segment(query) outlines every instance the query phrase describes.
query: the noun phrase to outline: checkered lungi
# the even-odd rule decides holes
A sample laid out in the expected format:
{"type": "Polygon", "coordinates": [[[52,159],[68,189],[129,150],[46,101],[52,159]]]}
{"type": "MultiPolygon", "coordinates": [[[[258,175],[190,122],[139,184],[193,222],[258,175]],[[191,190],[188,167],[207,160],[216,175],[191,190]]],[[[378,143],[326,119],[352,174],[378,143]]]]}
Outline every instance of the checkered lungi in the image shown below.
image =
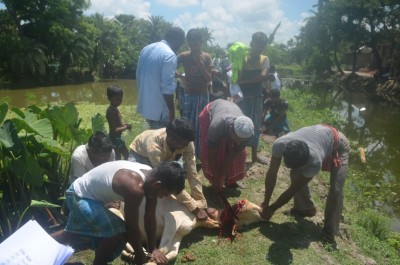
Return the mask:
{"type": "Polygon", "coordinates": [[[125,221],[120,218],[105,207],[102,202],[80,197],[75,194],[72,184],[66,192],[66,204],[70,211],[65,229],[65,231],[91,237],[106,238],[112,237],[116,235],[126,233],[126,226],[125,221]]]}
{"type": "Polygon", "coordinates": [[[204,108],[209,102],[209,94],[194,94],[184,93],[184,99],[182,113],[184,118],[185,117],[191,125],[195,131],[195,141],[194,139],[196,157],[199,158],[201,150],[200,141],[200,136],[199,115],[204,108]]]}
{"type": "MultiPolygon", "coordinates": [[[[200,126],[201,148],[201,156],[202,168],[204,175],[210,182],[214,182],[214,177],[211,170],[208,160],[209,154],[209,148],[207,142],[207,138],[208,130],[210,123],[210,105],[209,103],[199,115],[200,126]]],[[[246,164],[245,164],[247,153],[245,149],[239,153],[228,167],[225,175],[221,180],[221,184],[225,184],[228,186],[234,184],[235,182],[244,178],[246,173],[246,164]]],[[[231,151],[234,147],[234,143],[228,138],[220,139],[218,144],[217,157],[217,164],[221,165],[223,162],[227,153],[231,151]]]]}

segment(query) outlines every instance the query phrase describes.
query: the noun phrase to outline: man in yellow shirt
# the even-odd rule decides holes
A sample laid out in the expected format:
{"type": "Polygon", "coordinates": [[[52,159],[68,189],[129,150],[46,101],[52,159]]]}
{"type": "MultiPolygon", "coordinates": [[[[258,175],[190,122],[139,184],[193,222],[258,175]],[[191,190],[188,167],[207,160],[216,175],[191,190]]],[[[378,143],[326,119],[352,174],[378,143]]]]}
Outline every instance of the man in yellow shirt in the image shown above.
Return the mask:
{"type": "Polygon", "coordinates": [[[130,145],[130,153],[129,160],[149,165],[153,167],[159,166],[162,162],[171,161],[176,161],[182,158],[186,172],[186,176],[191,190],[191,194],[184,190],[175,197],[182,203],[192,212],[193,212],[198,220],[206,219],[207,215],[203,208],[207,208],[207,203],[203,194],[201,181],[196,169],[195,149],[194,145],[195,133],[193,128],[186,119],[176,118],[169,123],[166,128],[154,130],[147,130],[138,135],[130,145]]]}

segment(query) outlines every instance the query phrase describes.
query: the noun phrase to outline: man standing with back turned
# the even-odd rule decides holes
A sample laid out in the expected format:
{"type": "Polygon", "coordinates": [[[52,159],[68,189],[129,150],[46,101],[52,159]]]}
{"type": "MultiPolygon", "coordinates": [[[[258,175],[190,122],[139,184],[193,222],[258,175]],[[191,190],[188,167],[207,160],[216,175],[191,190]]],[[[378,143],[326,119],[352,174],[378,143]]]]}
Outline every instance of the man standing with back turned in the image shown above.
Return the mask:
{"type": "Polygon", "coordinates": [[[136,73],[137,85],[139,94],[138,99],[137,112],[141,114],[147,121],[151,129],[157,129],[165,127],[168,122],[173,120],[175,116],[174,101],[174,95],[176,87],[174,83],[174,79],[177,66],[177,60],[176,53],[184,42],[185,34],[181,28],[173,27],[165,34],[165,40],[147,45],[141,50],[136,73]]]}

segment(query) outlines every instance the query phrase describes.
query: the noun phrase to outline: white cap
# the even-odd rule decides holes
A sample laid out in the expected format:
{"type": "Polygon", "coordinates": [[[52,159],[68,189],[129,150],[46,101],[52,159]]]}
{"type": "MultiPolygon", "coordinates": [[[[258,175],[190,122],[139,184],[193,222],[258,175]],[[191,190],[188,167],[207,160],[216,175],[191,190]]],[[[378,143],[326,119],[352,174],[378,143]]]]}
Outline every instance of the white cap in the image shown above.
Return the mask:
{"type": "Polygon", "coordinates": [[[254,125],[251,119],[245,116],[239,116],[241,117],[237,117],[234,122],[234,129],[235,133],[239,138],[246,139],[252,137],[254,134],[254,125]]]}

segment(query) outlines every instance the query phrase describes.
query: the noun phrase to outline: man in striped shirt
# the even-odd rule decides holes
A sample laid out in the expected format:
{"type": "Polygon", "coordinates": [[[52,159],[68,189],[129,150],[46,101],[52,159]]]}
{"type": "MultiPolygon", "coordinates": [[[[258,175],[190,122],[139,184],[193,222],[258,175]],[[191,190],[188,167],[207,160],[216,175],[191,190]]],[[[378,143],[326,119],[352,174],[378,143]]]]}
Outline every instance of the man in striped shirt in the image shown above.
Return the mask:
{"type": "Polygon", "coordinates": [[[294,204],[290,214],[310,217],[316,215],[316,209],[311,197],[308,185],[309,181],[322,170],[330,172],[330,187],[326,204],[324,225],[322,239],[328,243],[335,244],[334,236],[338,233],[343,206],[343,188],[348,169],[349,145],[348,141],[345,136],[333,127],[326,125],[315,125],[313,126],[305,127],[281,137],[276,140],[272,147],[272,157],[270,166],[266,175],[265,188],[265,198],[262,205],[263,209],[262,215],[266,220],[270,219],[277,209],[288,203],[291,198],[294,198],[294,204]],[[291,181],[291,185],[270,205],[270,199],[276,184],[278,171],[283,157],[286,166],[291,169],[290,175],[291,181]]]}

